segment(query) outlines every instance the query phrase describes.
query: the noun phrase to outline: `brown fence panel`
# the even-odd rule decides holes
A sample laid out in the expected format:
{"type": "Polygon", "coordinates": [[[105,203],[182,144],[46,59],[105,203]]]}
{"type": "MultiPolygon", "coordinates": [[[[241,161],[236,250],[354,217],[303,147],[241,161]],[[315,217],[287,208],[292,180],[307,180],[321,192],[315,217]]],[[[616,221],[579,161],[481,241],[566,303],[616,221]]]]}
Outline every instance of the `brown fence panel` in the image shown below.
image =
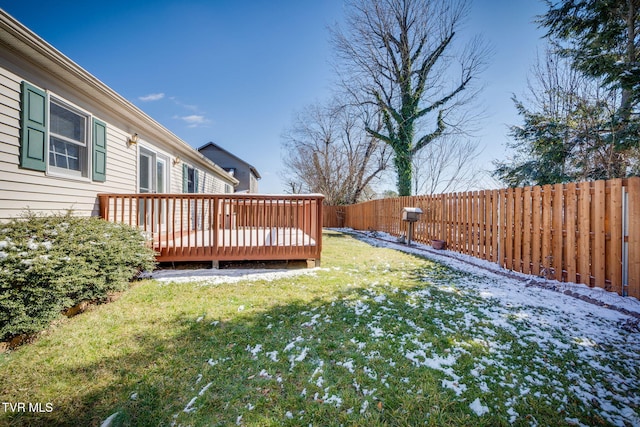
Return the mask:
{"type": "MultiPolygon", "coordinates": [[[[422,208],[423,214],[414,229],[413,241],[429,244],[434,239],[446,240],[447,249],[492,261],[505,268],[547,278],[601,287],[622,294],[640,297],[640,178],[613,180],[446,194],[382,199],[349,206],[328,206],[324,208],[323,225],[331,227],[350,227],[355,229],[383,231],[396,236],[407,234],[407,228],[401,217],[403,207],[412,206],[422,208]]],[[[128,216],[136,218],[136,204],[124,199],[117,202],[129,208],[128,216]]],[[[119,215],[127,216],[124,208],[119,215]]]]}
{"type": "Polygon", "coordinates": [[[345,214],[347,207],[345,206],[323,206],[323,227],[332,228],[340,228],[344,227],[345,214]]]}

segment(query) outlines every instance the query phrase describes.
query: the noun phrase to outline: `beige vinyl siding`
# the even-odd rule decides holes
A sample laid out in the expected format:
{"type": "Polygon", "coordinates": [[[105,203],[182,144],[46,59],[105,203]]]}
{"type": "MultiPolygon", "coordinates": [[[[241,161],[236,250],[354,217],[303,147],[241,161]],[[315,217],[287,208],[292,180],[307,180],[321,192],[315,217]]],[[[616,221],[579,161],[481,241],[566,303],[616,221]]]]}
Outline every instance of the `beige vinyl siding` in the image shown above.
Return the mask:
{"type": "MultiPolygon", "coordinates": [[[[136,192],[136,152],[135,147],[128,148],[126,142],[129,133],[113,126],[107,122],[107,179],[105,183],[94,182],[88,179],[75,179],[44,174],[45,173],[19,168],[20,132],[20,84],[23,79],[0,66],[0,222],[18,216],[27,209],[44,213],[73,211],[77,215],[98,215],[97,192],[136,192]]],[[[89,105],[80,105],[90,113],[94,113],[89,105]]],[[[65,99],[65,93],[55,93],[58,97],[65,99]]]]}
{"type": "Polygon", "coordinates": [[[204,193],[224,193],[226,183],[215,176],[209,173],[203,172],[205,171],[200,171],[200,178],[202,187],[201,188],[205,189],[204,193]]]}
{"type": "MultiPolygon", "coordinates": [[[[191,164],[188,165],[198,170],[198,193],[203,193],[214,194],[225,193],[225,185],[228,184],[234,187],[230,181],[225,181],[212,173],[206,171],[191,164]]],[[[183,193],[182,162],[176,165],[171,167],[171,192],[176,193],[183,193]]]]}
{"type": "Polygon", "coordinates": [[[180,194],[178,193],[183,193],[182,188],[182,163],[178,163],[174,165],[173,158],[170,162],[170,192],[180,194]]]}

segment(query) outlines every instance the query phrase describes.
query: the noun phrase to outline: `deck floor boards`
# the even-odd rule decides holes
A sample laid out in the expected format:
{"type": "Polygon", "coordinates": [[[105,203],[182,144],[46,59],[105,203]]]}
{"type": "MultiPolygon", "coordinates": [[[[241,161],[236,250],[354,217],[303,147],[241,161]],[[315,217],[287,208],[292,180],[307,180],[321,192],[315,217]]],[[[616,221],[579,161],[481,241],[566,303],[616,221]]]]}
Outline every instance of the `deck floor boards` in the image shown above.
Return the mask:
{"type": "Polygon", "coordinates": [[[292,246],[316,246],[315,240],[300,229],[290,228],[246,228],[242,229],[223,229],[218,231],[216,240],[212,242],[213,230],[201,230],[181,233],[176,231],[175,238],[170,230],[168,234],[159,234],[154,239],[154,248],[158,249],[163,248],[214,247],[226,248],[237,247],[292,246]]]}

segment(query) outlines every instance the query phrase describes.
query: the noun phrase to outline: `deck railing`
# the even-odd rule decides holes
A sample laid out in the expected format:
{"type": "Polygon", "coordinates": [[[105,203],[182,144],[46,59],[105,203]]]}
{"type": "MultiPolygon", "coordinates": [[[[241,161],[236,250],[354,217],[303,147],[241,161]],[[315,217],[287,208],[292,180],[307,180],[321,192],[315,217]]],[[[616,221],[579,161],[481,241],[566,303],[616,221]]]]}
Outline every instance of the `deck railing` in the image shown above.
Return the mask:
{"type": "Polygon", "coordinates": [[[108,221],[124,223],[137,227],[149,234],[159,261],[204,261],[208,260],[225,261],[250,260],[314,260],[317,266],[321,258],[322,242],[322,195],[287,195],[283,196],[244,194],[99,194],[100,216],[108,221]]]}

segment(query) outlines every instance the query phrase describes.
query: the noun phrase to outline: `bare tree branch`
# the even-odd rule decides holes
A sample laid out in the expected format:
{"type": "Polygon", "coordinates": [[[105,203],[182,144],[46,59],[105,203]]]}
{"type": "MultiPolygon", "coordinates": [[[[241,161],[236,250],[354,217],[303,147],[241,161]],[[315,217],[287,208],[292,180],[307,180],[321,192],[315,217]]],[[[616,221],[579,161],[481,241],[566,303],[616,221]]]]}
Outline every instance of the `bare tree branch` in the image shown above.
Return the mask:
{"type": "Polygon", "coordinates": [[[459,132],[460,122],[448,117],[470,101],[477,92],[470,88],[485,64],[490,52],[476,37],[462,51],[457,51],[456,32],[469,10],[467,0],[347,0],[348,11],[344,29],[336,28],[333,32],[333,41],[339,65],[337,69],[346,92],[363,105],[376,105],[382,127],[365,126],[369,135],[389,145],[394,150],[399,195],[411,194],[412,157],[430,143],[452,131],[459,132]],[[431,124],[431,130],[421,135],[416,130],[424,128],[425,123],[431,124]],[[455,68],[459,68],[459,81],[452,76],[458,75],[455,68]],[[456,122],[450,127],[448,122],[456,122]],[[470,96],[463,96],[464,91],[470,96]]]}
{"type": "Polygon", "coordinates": [[[325,194],[325,203],[335,205],[356,203],[364,197],[371,182],[375,179],[388,167],[391,151],[386,145],[367,133],[364,128],[363,116],[364,110],[334,102],[327,105],[312,104],[298,115],[290,128],[283,137],[284,161],[288,168],[280,174],[287,185],[296,188],[302,187],[307,191],[325,194]],[[297,187],[289,183],[298,183],[297,187]]]}

